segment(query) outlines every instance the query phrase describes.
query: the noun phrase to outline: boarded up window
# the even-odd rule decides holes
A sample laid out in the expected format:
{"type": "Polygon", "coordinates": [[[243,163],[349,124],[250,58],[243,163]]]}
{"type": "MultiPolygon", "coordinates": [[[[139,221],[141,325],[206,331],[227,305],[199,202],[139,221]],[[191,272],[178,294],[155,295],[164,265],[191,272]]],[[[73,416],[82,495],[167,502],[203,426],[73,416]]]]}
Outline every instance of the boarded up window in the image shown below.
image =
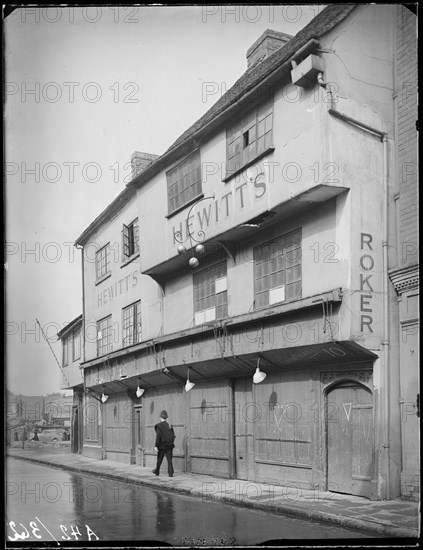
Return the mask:
{"type": "Polygon", "coordinates": [[[282,236],[274,240],[259,246],[254,249],[254,270],[255,292],[255,308],[257,309],[281,302],[297,299],[301,297],[302,284],[301,263],[301,230],[298,230],[282,236]]]}
{"type": "Polygon", "coordinates": [[[273,147],[273,99],[266,101],[246,115],[227,131],[227,149],[226,172],[226,179],[238,172],[244,167],[250,164],[257,158],[273,147]]]}
{"type": "Polygon", "coordinates": [[[209,267],[194,274],[193,278],[194,294],[194,306],[195,324],[197,325],[218,319],[222,319],[228,315],[227,302],[227,269],[226,262],[221,262],[213,266],[209,267]]]}

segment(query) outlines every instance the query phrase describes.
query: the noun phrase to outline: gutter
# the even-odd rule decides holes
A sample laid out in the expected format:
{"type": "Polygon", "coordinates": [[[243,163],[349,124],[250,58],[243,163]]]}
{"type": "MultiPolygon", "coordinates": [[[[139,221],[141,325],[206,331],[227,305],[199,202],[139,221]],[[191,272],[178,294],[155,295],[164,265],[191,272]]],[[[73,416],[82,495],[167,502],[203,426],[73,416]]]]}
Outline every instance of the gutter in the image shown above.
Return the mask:
{"type": "Polygon", "coordinates": [[[385,420],[383,432],[384,436],[384,442],[382,446],[386,451],[387,455],[386,460],[386,484],[385,499],[390,500],[390,479],[389,456],[390,443],[389,388],[389,302],[388,292],[389,284],[388,259],[388,135],[385,131],[368,125],[336,109],[331,91],[327,88],[328,82],[325,81],[322,73],[319,73],[317,80],[319,85],[328,92],[330,100],[328,111],[329,114],[355,127],[379,137],[382,143],[383,153],[383,172],[382,176],[383,184],[383,225],[382,229],[383,237],[382,247],[383,257],[383,314],[384,318],[382,342],[384,362],[383,381],[383,407],[385,420]]]}

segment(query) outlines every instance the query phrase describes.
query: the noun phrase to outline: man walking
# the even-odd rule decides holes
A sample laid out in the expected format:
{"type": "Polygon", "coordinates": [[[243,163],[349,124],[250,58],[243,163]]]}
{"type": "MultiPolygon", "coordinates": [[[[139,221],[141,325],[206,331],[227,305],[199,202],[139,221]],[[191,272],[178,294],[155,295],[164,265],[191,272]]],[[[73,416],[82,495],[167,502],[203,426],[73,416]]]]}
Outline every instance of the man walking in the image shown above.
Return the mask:
{"type": "Polygon", "coordinates": [[[160,422],[155,425],[156,437],[155,450],[158,454],[156,467],[153,471],[154,474],[158,476],[160,472],[160,468],[165,454],[167,460],[169,477],[173,477],[174,469],[173,471],[172,456],[175,437],[173,427],[170,427],[167,421],[168,415],[166,409],[160,412],[160,422]]]}

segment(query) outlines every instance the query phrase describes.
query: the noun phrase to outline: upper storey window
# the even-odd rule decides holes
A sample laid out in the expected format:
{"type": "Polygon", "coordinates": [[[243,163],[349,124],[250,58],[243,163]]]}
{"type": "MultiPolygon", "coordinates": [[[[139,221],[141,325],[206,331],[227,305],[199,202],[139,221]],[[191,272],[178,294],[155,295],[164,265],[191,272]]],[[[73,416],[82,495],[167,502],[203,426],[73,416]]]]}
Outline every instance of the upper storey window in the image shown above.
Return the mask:
{"type": "Polygon", "coordinates": [[[127,261],[134,256],[139,253],[139,233],[138,218],[131,223],[127,225],[123,224],[122,237],[123,261],[127,261]]]}
{"type": "Polygon", "coordinates": [[[251,111],[234,125],[227,130],[227,136],[226,145],[227,149],[226,158],[226,180],[251,164],[265,154],[273,149],[273,99],[269,99],[251,111]]]}
{"type": "Polygon", "coordinates": [[[168,216],[190,203],[201,195],[202,190],[201,181],[201,174],[200,151],[198,150],[192,154],[167,173],[168,205],[168,216]]]}
{"type": "Polygon", "coordinates": [[[302,286],[302,258],[301,231],[300,229],[254,248],[254,271],[255,293],[255,310],[274,304],[301,298],[302,286]]]}
{"type": "Polygon", "coordinates": [[[96,276],[97,282],[107,277],[110,273],[110,244],[108,244],[101,248],[96,254],[96,276]]]}

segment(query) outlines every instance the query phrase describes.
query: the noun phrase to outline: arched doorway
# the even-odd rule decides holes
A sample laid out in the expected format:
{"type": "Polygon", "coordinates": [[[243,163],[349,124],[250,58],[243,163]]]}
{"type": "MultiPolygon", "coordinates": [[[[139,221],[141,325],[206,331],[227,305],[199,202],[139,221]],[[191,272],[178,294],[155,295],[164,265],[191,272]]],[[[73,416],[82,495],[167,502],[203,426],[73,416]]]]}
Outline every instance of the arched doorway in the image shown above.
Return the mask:
{"type": "Polygon", "coordinates": [[[327,391],[326,396],[327,468],[328,490],[343,493],[362,496],[370,498],[374,468],[374,438],[373,397],[372,392],[366,387],[354,381],[344,381],[333,386],[327,391]]]}

